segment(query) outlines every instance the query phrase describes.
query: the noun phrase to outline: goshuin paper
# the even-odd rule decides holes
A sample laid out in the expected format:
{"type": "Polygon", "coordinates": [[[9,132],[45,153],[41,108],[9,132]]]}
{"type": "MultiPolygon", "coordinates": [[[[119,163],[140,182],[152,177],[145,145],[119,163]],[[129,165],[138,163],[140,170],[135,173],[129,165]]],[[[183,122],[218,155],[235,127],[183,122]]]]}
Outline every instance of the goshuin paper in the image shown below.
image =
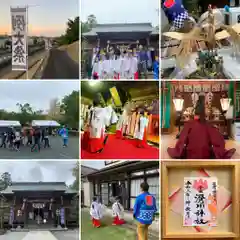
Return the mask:
{"type": "Polygon", "coordinates": [[[217,226],[217,178],[213,177],[188,177],[184,179],[184,216],[183,222],[184,220],[183,226],[217,226]]]}

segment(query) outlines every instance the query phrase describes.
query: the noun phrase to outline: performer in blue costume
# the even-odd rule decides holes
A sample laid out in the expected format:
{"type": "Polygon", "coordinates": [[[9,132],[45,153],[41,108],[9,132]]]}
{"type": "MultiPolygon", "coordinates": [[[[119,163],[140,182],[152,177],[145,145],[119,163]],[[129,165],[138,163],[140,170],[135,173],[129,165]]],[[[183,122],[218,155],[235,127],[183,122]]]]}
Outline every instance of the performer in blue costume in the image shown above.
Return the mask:
{"type": "Polygon", "coordinates": [[[157,80],[159,80],[159,57],[157,56],[155,56],[155,60],[153,64],[154,79],[157,80]]]}
{"type": "Polygon", "coordinates": [[[62,138],[63,142],[63,147],[67,147],[68,143],[68,130],[64,125],[63,128],[60,129],[59,134],[62,138]]]}
{"type": "Polygon", "coordinates": [[[147,182],[143,182],[140,186],[142,192],[141,194],[137,196],[134,207],[133,216],[136,220],[138,223],[137,222],[137,227],[138,239],[148,239],[148,229],[149,227],[152,223],[154,219],[155,214],[157,211],[156,200],[154,196],[148,192],[149,188],[149,186],[147,182]]]}
{"type": "Polygon", "coordinates": [[[184,21],[189,18],[189,16],[187,11],[184,7],[182,3],[182,0],[166,0],[162,2],[162,8],[165,13],[167,18],[168,18],[169,22],[173,24],[173,29],[170,30],[177,30],[182,28],[184,24],[184,21]]]}

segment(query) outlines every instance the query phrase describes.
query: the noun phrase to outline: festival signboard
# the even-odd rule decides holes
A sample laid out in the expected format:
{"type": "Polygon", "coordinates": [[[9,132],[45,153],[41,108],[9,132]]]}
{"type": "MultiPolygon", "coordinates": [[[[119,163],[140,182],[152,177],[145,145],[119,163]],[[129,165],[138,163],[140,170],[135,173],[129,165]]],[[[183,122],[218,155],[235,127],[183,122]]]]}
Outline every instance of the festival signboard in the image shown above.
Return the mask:
{"type": "Polygon", "coordinates": [[[179,239],[216,239],[239,238],[239,232],[239,166],[239,162],[209,161],[191,161],[187,161],[175,162],[163,161],[161,167],[162,205],[161,217],[162,221],[162,239],[168,239],[172,238],[179,239]]]}
{"type": "Polygon", "coordinates": [[[27,60],[28,62],[27,43],[27,8],[25,7],[23,8],[11,8],[12,29],[12,71],[17,70],[17,71],[21,70],[25,70],[26,71],[28,67],[27,60]]]}

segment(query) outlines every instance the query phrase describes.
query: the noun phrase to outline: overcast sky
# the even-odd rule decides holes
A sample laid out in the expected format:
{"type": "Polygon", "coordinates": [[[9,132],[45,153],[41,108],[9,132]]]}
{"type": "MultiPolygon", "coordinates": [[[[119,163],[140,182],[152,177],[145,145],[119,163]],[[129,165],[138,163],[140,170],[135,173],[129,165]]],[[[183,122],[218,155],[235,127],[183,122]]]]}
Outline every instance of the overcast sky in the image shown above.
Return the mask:
{"type": "Polygon", "coordinates": [[[29,23],[29,34],[32,35],[55,36],[59,36],[64,33],[67,27],[67,23],[68,19],[73,19],[79,15],[79,0],[0,0],[0,14],[1,18],[0,25],[0,34],[9,33],[11,32],[11,24],[10,7],[23,7],[29,4],[29,9],[28,13],[29,17],[28,21],[29,23]]]}
{"type": "Polygon", "coordinates": [[[8,81],[10,80],[5,81],[1,80],[0,83],[0,109],[4,109],[8,111],[17,111],[20,109],[15,105],[18,103],[23,104],[28,103],[32,106],[34,110],[49,110],[50,100],[55,98],[62,99],[66,95],[70,94],[74,90],[79,90],[79,82],[71,80],[61,81],[55,81],[57,80],[49,81],[42,81],[44,80],[36,81],[8,81]]]}
{"type": "Polygon", "coordinates": [[[143,1],[135,0],[122,0],[118,1],[110,0],[81,0],[81,20],[85,22],[90,14],[95,14],[98,23],[102,24],[107,23],[136,23],[151,22],[155,26],[159,24],[159,17],[157,9],[159,9],[160,1],[158,0],[147,0],[143,1]]]}
{"type": "Polygon", "coordinates": [[[52,182],[50,181],[60,182],[64,182],[68,185],[73,184],[74,178],[72,175],[72,167],[73,169],[77,161],[46,161],[42,160],[36,161],[33,160],[29,161],[19,161],[21,160],[13,161],[7,161],[0,161],[0,176],[4,172],[9,172],[11,175],[13,181],[31,181],[36,182],[41,181],[45,181],[52,182]]]}
{"type": "Polygon", "coordinates": [[[81,164],[85,166],[91,167],[96,169],[100,169],[104,167],[105,167],[105,165],[104,160],[100,161],[93,161],[87,160],[85,161],[81,161],[81,164]]]}

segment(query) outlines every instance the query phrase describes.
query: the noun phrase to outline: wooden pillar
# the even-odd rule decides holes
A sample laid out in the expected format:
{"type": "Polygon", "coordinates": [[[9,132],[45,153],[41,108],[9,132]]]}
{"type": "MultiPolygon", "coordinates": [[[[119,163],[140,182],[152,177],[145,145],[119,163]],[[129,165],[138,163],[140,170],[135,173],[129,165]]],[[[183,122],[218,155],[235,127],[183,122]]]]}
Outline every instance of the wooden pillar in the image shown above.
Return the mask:
{"type": "Polygon", "coordinates": [[[97,46],[100,47],[100,38],[97,38],[97,46]]]}
{"type": "Polygon", "coordinates": [[[148,36],[146,39],[147,46],[150,46],[150,38],[148,36]]]}
{"type": "Polygon", "coordinates": [[[131,195],[131,182],[130,175],[128,172],[127,177],[127,193],[128,197],[127,206],[127,210],[130,210],[131,204],[131,197],[130,199],[131,195]]]}

